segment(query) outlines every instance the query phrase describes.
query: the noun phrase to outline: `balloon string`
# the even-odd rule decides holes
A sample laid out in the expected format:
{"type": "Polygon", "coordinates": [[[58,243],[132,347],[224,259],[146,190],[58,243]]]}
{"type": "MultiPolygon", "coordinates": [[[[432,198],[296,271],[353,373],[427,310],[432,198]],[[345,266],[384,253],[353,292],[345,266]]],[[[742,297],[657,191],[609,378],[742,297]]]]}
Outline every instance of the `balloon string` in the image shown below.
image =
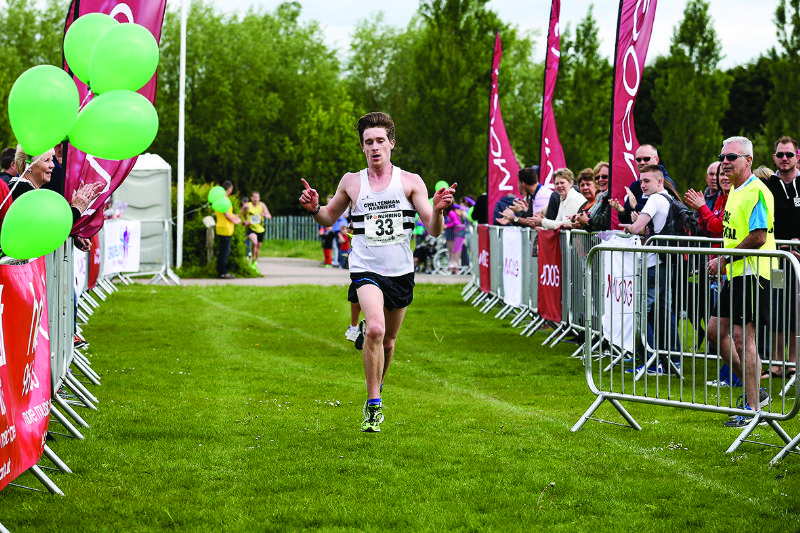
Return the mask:
{"type": "Polygon", "coordinates": [[[89,89],[86,94],[83,101],[82,102],[79,107],[79,110],[82,110],[88,102],[93,95],[93,92],[89,89]]]}
{"type": "MultiPolygon", "coordinates": [[[[0,212],[8,199],[12,197],[12,193],[22,180],[20,179],[12,180],[14,183],[9,192],[0,204],[0,212]]],[[[22,178],[25,174],[44,154],[41,154],[28,164],[26,161],[26,165],[24,170],[17,178],[22,178]]]]}

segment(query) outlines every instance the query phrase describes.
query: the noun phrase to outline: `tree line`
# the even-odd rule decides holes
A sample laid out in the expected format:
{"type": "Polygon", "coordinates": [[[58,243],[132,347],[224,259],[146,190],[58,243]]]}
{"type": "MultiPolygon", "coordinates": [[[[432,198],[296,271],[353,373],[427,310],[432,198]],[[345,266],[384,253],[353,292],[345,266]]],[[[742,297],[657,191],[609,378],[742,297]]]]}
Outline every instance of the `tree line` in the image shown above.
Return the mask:
{"type": "MultiPolygon", "coordinates": [[[[504,52],[499,77],[501,105],[508,135],[521,166],[539,164],[544,57],[533,57],[535,43],[546,40],[546,35],[522,31],[487,7],[488,0],[422,0],[407,28],[394,27],[381,14],[359,21],[344,59],[326,45],[319,22],[300,23],[301,2],[285,2],[273,10],[253,9],[242,15],[221,12],[205,0],[193,0],[188,18],[185,144],[187,178],[201,184],[231,180],[241,194],[258,189],[274,214],[298,214],[299,179],[305,178],[324,195],[333,192],[343,172],[364,166],[355,129],[356,118],[369,111],[383,110],[395,117],[398,143],[392,160],[399,166],[421,174],[430,188],[438,181],[458,182],[460,194],[480,194],[486,187],[490,72],[495,31],[500,32],[504,52]]],[[[800,138],[800,103],[793,93],[800,75],[800,0],[781,0],[773,16],[779,46],[748,63],[724,70],[719,67],[722,53],[707,0],[690,0],[673,34],[668,56],[655,57],[645,69],[634,113],[638,141],[656,145],[679,190],[702,185],[706,168],[718,152],[722,138],[743,133],[755,142],[755,164],[771,165],[772,142],[784,134],[800,138]]],[[[561,64],[554,102],[556,119],[568,166],[576,171],[607,159],[613,78],[611,59],[599,55],[598,25],[591,6],[580,23],[563,31],[561,64]]],[[[9,90],[20,73],[36,64],[60,64],[67,0],[9,0],[0,17],[0,97],[6,110],[9,90]]],[[[150,149],[177,168],[180,22],[179,7],[168,5],[160,48],[156,105],[160,122],[159,134],[150,149]]],[[[9,146],[15,142],[5,112],[0,120],[0,145],[9,146]]]]}

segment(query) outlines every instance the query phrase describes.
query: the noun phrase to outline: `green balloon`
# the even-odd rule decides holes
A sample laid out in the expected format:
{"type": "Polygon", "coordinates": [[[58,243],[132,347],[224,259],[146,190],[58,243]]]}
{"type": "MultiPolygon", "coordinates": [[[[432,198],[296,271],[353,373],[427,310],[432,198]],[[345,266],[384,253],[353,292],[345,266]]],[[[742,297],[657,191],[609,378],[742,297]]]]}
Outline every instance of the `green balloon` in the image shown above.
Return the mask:
{"type": "Polygon", "coordinates": [[[83,108],[69,134],[69,142],[83,152],[99,158],[113,160],[123,160],[138,156],[151,145],[158,131],[158,118],[156,110],[147,98],[136,92],[124,90],[118,90],[96,96],[83,108]]]}
{"type": "Polygon", "coordinates": [[[435,185],[435,187],[434,191],[437,191],[443,188],[448,188],[449,186],[447,182],[443,180],[439,180],[435,185]]]}
{"type": "Polygon", "coordinates": [[[3,253],[16,259],[28,259],[43,256],[53,251],[66,241],[72,228],[72,211],[64,197],[54,191],[43,189],[37,189],[23,194],[11,204],[3,221],[0,237],[0,247],[3,253]]]}
{"type": "Polygon", "coordinates": [[[231,201],[228,197],[224,197],[219,199],[212,204],[212,208],[216,211],[221,213],[225,213],[231,209],[232,205],[231,201]]]}
{"type": "Polygon", "coordinates": [[[9,122],[16,137],[25,152],[30,156],[40,155],[64,140],[76,121],[80,104],[78,90],[72,78],[63,70],[51,65],[40,65],[31,68],[18,77],[9,94],[8,99],[9,122]]]}
{"type": "Polygon", "coordinates": [[[218,200],[226,196],[226,192],[224,188],[220,186],[215,186],[210,189],[208,196],[208,203],[213,204],[218,200]]]}
{"type": "Polygon", "coordinates": [[[80,17],[73,22],[67,32],[64,41],[64,54],[67,64],[74,75],[85,84],[89,85],[89,65],[91,54],[95,44],[100,36],[113,26],[120,24],[112,17],[103,13],[89,13],[80,17]]]}
{"type": "Polygon", "coordinates": [[[96,94],[101,94],[114,90],[124,89],[134,91],[139,90],[154,76],[159,60],[158,42],[146,27],[133,23],[122,23],[110,28],[98,38],[93,48],[89,62],[89,77],[91,90],[96,94]]]}

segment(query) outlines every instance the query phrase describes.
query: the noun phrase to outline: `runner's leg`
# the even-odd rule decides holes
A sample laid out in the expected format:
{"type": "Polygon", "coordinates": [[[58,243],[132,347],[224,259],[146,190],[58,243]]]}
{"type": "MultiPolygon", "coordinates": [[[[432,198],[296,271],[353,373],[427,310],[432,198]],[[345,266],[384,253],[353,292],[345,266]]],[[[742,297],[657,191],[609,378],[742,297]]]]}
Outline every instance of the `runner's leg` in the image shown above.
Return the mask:
{"type": "Polygon", "coordinates": [[[378,287],[372,284],[367,284],[356,289],[360,306],[366,320],[366,333],[362,353],[362,357],[367,385],[368,399],[380,398],[380,387],[384,371],[385,361],[383,345],[386,328],[386,322],[383,293],[378,287]]]}

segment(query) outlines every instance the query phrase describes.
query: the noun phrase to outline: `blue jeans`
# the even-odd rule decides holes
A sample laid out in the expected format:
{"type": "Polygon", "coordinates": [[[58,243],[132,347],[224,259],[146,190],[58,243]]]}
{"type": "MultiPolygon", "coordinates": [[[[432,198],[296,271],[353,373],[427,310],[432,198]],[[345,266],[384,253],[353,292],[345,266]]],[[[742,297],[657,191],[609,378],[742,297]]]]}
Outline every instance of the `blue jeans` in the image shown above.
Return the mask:
{"type": "Polygon", "coordinates": [[[227,273],[227,263],[231,248],[231,236],[225,236],[217,235],[219,246],[217,262],[217,273],[221,276],[227,273]]]}
{"type": "Polygon", "coordinates": [[[667,264],[663,263],[647,268],[647,341],[650,347],[656,347],[661,350],[679,351],[680,345],[680,340],[678,336],[676,316],[672,310],[671,299],[671,281],[667,276],[667,264]],[[658,343],[655,338],[654,329],[658,332],[658,343]],[[655,324],[656,317],[660,323],[655,324]]]}

